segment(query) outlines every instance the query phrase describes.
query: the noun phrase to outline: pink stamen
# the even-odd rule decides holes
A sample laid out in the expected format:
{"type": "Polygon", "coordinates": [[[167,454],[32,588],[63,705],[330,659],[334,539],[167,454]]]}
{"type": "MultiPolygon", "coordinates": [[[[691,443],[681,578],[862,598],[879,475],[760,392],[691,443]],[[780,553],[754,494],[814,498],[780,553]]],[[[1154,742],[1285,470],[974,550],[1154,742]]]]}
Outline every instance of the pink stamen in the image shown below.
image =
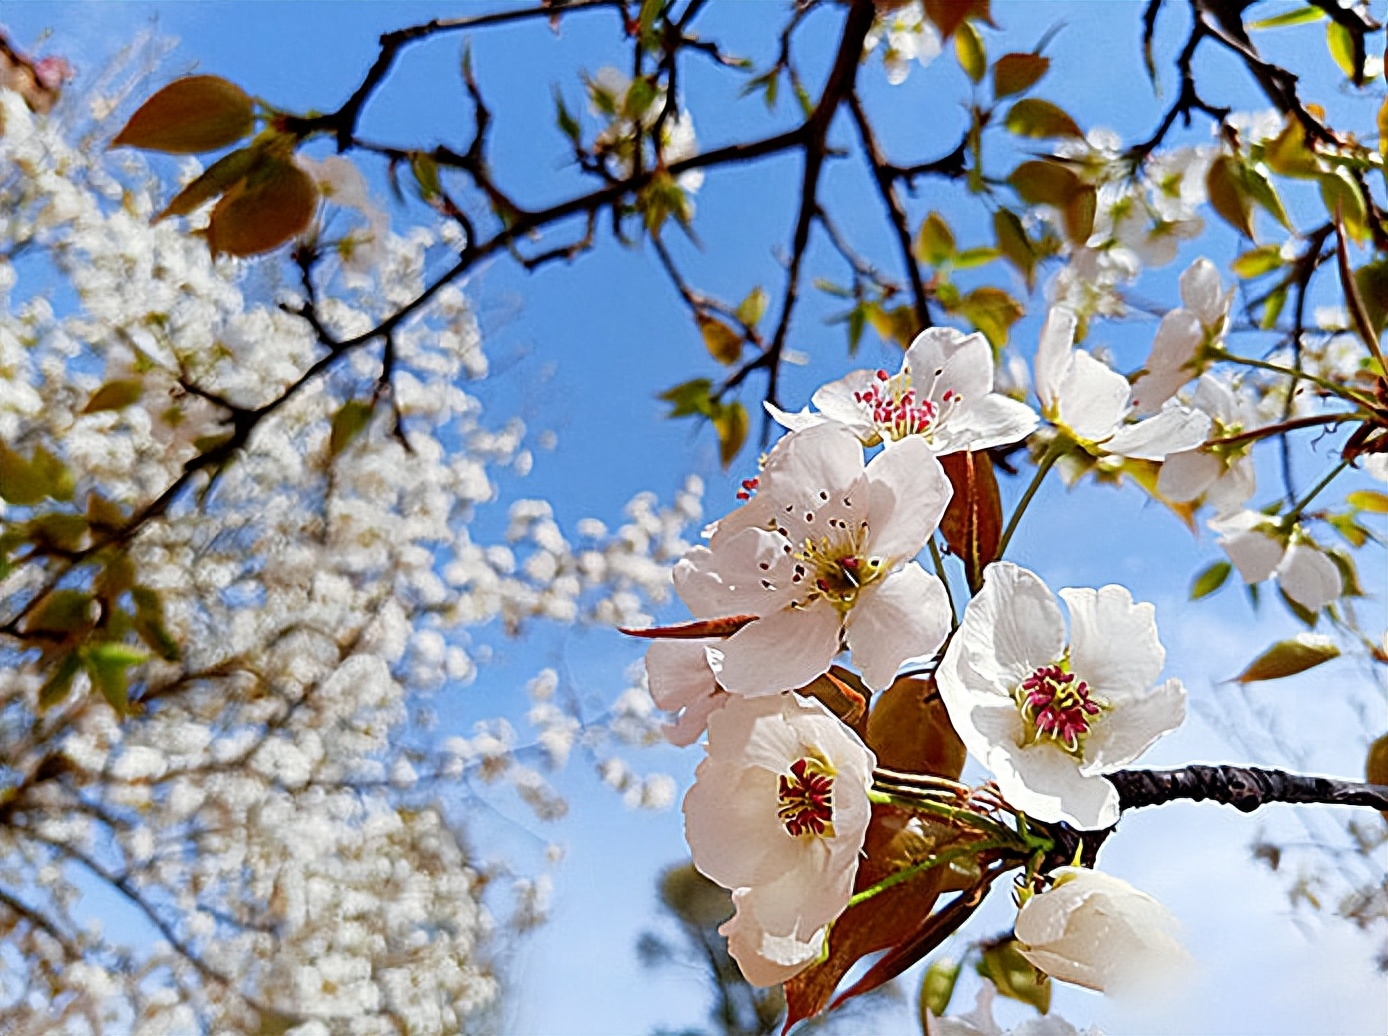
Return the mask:
{"type": "Polygon", "coordinates": [[[1090,690],[1086,682],[1056,665],[1039,667],[1020,685],[1018,697],[1023,714],[1034,726],[1038,734],[1058,741],[1070,752],[1078,751],[1081,740],[1090,730],[1090,719],[1102,712],[1103,706],[1090,698],[1090,690]]]}

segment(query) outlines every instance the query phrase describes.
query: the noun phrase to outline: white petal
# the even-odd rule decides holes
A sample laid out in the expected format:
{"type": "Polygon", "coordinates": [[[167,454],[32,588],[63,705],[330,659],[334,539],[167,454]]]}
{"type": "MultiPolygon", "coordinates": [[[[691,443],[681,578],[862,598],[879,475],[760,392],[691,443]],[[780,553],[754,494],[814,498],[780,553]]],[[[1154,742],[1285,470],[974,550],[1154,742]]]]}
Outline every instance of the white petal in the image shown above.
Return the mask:
{"type": "Polygon", "coordinates": [[[1227,311],[1227,296],[1223,293],[1219,273],[1213,263],[1203,257],[1198,259],[1181,275],[1179,285],[1184,306],[1192,312],[1204,326],[1213,328],[1222,322],[1227,311]]]}
{"type": "Polygon", "coordinates": [[[892,681],[905,658],[932,655],[943,642],[950,626],[950,610],[947,594],[941,581],[913,562],[861,591],[846,620],[847,638],[854,664],[860,669],[865,685],[874,690],[886,688],[892,681]]]}
{"type": "Polygon", "coordinates": [[[1157,480],[1157,490],[1160,495],[1173,502],[1188,502],[1198,500],[1224,472],[1224,462],[1214,454],[1193,450],[1167,455],[1157,480]]]}
{"type": "Polygon", "coordinates": [[[1078,677],[1087,682],[1094,693],[1116,705],[1129,696],[1143,694],[1156,680],[1164,667],[1165,653],[1158,639],[1154,605],[1145,602],[1134,603],[1128,589],[1118,585],[1109,585],[1099,589],[1067,588],[1059,591],[1071,614],[1071,669],[1078,677]]]}
{"type": "Polygon", "coordinates": [[[712,694],[715,686],[714,674],[707,659],[706,647],[711,641],[697,640],[656,640],[649,646],[645,660],[650,693],[658,708],[668,711],[676,711],[712,694]]]}
{"type": "Polygon", "coordinates": [[[729,950],[749,984],[759,987],[768,987],[784,982],[816,961],[822,952],[826,931],[823,926],[802,938],[797,932],[781,935],[765,931],[745,901],[752,889],[740,889],[733,894],[738,913],[719,928],[719,933],[727,938],[729,950]]]}
{"type": "Polygon", "coordinates": [[[1293,543],[1288,549],[1277,568],[1279,583],[1290,598],[1314,613],[1339,599],[1343,586],[1339,570],[1327,556],[1315,548],[1299,543],[1293,543]]]}
{"type": "Polygon", "coordinates": [[[1075,351],[1070,366],[1061,380],[1056,421],[1083,442],[1102,442],[1110,437],[1127,411],[1131,387],[1125,378],[1085,351],[1075,351]]]}
{"type": "Polygon", "coordinates": [[[1141,697],[1125,699],[1121,705],[1099,717],[1083,745],[1084,763],[1080,771],[1087,775],[1114,771],[1139,757],[1155,740],[1183,723],[1186,712],[1186,693],[1180,681],[1172,678],[1141,697]]]}
{"type": "Polygon", "coordinates": [[[1185,309],[1175,309],[1165,314],[1161,321],[1148,358],[1144,366],[1148,371],[1184,367],[1193,360],[1203,338],[1203,330],[1199,320],[1195,314],[1185,309]]]}
{"type": "Polygon", "coordinates": [[[1007,695],[1038,667],[1051,664],[1061,657],[1065,644],[1065,626],[1060,610],[1053,595],[1037,575],[1010,562],[996,562],[985,569],[984,586],[968,605],[960,628],[951,644],[951,652],[957,642],[966,651],[969,665],[987,679],[1001,687],[1000,693],[1007,695]]]}
{"type": "Polygon", "coordinates": [[[887,447],[865,469],[869,488],[867,518],[869,525],[865,550],[871,555],[885,559],[892,564],[915,557],[937,526],[954,491],[939,462],[925,441],[920,436],[910,436],[887,447]]]}
{"type": "Polygon", "coordinates": [[[988,764],[1005,799],[1016,808],[1044,822],[1064,821],[1081,830],[1096,830],[1111,826],[1117,822],[1119,815],[1118,795],[1113,785],[1100,776],[1087,776],[1081,773],[1074,758],[1050,742],[1042,741],[1023,748],[1012,741],[998,744],[988,757],[988,764]]]}
{"type": "Polygon", "coordinates": [[[796,431],[823,423],[826,419],[823,415],[814,413],[807,408],[803,408],[797,412],[786,412],[768,401],[764,401],[763,406],[767,412],[778,424],[791,431],[796,431]]]}
{"type": "Polygon", "coordinates": [[[730,700],[730,696],[719,689],[715,692],[686,706],[680,713],[678,718],[674,723],[664,725],[662,729],[667,741],[676,747],[686,747],[693,744],[704,734],[711,714],[721,708],[730,700]]]}
{"type": "Polygon", "coordinates": [[[945,419],[937,430],[932,445],[937,453],[942,455],[960,450],[979,451],[1018,442],[1030,435],[1039,424],[1039,417],[1030,406],[998,393],[989,393],[981,399],[961,407],[945,419]]]}
{"type": "Polygon", "coordinates": [[[869,409],[856,399],[856,394],[867,390],[875,377],[875,372],[868,370],[857,370],[840,379],[823,386],[812,395],[812,402],[824,417],[840,422],[851,429],[864,445],[875,445],[881,441],[881,436],[872,421],[869,409]]]}
{"type": "Polygon", "coordinates": [[[1191,401],[1192,405],[1227,425],[1235,420],[1238,408],[1236,396],[1226,383],[1210,374],[1205,374],[1200,377],[1191,401]]]}
{"type": "Polygon", "coordinates": [[[946,390],[963,397],[966,402],[982,398],[991,392],[993,383],[993,364],[991,347],[983,335],[976,333],[965,336],[956,330],[948,328],[929,328],[916,337],[905,357],[904,366],[910,373],[912,386],[920,398],[927,398],[939,405],[946,390]]]}
{"type": "Polygon", "coordinates": [[[841,618],[834,606],[821,599],[804,607],[779,609],[744,627],[722,643],[723,660],[719,680],[729,692],[744,695],[767,695],[802,687],[826,671],[839,650],[841,618]]]}
{"type": "Polygon", "coordinates": [[[1141,374],[1133,384],[1131,391],[1134,413],[1142,417],[1156,413],[1191,379],[1191,371],[1178,367],[1165,367],[1141,374]]]}
{"type": "Polygon", "coordinates": [[[1205,442],[1211,427],[1210,417],[1203,412],[1169,402],[1156,416],[1121,428],[1103,445],[1104,449],[1113,454],[1147,460],[1162,460],[1169,454],[1195,449],[1205,442]]]}
{"type": "Polygon", "coordinates": [[[673,578],[676,591],[696,617],[709,618],[746,614],[762,615],[780,608],[794,597],[796,588],[791,581],[792,560],[785,538],[761,529],[749,528],[734,536],[720,540],[717,550],[701,547],[691,548],[674,568],[673,578]]]}
{"type": "Polygon", "coordinates": [[[1220,534],[1219,543],[1240,573],[1245,583],[1252,584],[1261,582],[1270,576],[1281,561],[1286,549],[1284,543],[1265,532],[1267,517],[1256,512],[1244,511],[1209,522],[1210,527],[1220,534]]]}
{"type": "Polygon", "coordinates": [[[1048,412],[1058,405],[1062,380],[1070,365],[1077,322],[1075,313],[1063,307],[1054,307],[1049,312],[1041,334],[1034,363],[1036,391],[1044,409],[1048,412]]]}
{"type": "Polygon", "coordinates": [[[1214,508],[1217,515],[1228,514],[1242,508],[1254,494],[1256,489],[1255,467],[1250,456],[1243,456],[1235,459],[1205,494],[1205,503],[1214,508]]]}

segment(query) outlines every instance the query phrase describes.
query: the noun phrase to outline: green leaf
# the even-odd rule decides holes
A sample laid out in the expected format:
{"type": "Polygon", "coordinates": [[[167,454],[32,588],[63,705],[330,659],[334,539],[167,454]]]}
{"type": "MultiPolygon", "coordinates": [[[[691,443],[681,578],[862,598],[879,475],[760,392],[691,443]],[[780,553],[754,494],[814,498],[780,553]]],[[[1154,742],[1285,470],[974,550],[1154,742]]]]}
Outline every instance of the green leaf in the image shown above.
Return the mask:
{"type": "Polygon", "coordinates": [[[1363,243],[1369,239],[1367,220],[1367,211],[1363,195],[1350,172],[1342,166],[1338,166],[1330,173],[1320,176],[1319,181],[1322,199],[1328,213],[1332,218],[1339,212],[1343,220],[1346,231],[1358,242],[1363,243]]]}
{"type": "Polygon", "coordinates": [[[639,202],[648,232],[653,236],[658,236],[667,218],[672,216],[682,225],[687,226],[692,214],[686,194],[669,173],[662,169],[653,175],[648,185],[639,195],[639,202]]]}
{"type": "Polygon", "coordinates": [[[639,76],[632,80],[622,104],[622,114],[634,123],[638,123],[644,118],[659,94],[659,90],[650,76],[639,76]]]}
{"type": "Polygon", "coordinates": [[[165,627],[162,600],[156,590],[141,586],[136,586],[131,589],[132,600],[135,606],[134,629],[143,641],[162,658],[169,661],[177,661],[181,654],[179,646],[165,627]]]}
{"type": "Polygon", "coordinates": [[[1268,168],[1279,175],[1301,178],[1316,178],[1324,171],[1323,163],[1308,143],[1305,127],[1293,117],[1288,117],[1287,122],[1280,134],[1264,145],[1263,156],[1268,168]]]}
{"type": "Polygon", "coordinates": [[[713,416],[713,404],[711,399],[712,383],[708,378],[697,378],[675,386],[660,394],[658,398],[672,405],[672,410],[665,416],[672,418],[696,415],[713,416]]]}
{"type": "Polygon", "coordinates": [[[1346,498],[1347,502],[1353,507],[1360,511],[1383,514],[1388,514],[1388,494],[1372,490],[1361,490],[1349,493],[1346,498]]]}
{"type": "Polygon", "coordinates": [[[719,364],[732,365],[738,361],[743,347],[743,338],[737,331],[720,320],[700,313],[696,318],[706,350],[719,364]]]}
{"type": "Polygon", "coordinates": [[[1084,186],[1077,175],[1067,167],[1055,162],[1039,160],[1029,160],[1018,165],[1008,177],[1008,181],[1024,202],[1030,205],[1042,204],[1063,208],[1084,186]]]}
{"type": "Polygon", "coordinates": [[[749,425],[748,415],[741,402],[736,400],[731,403],[720,407],[711,419],[718,438],[720,459],[723,469],[728,468],[741,449],[746,439],[749,425]]]}
{"type": "Polygon", "coordinates": [[[1291,639],[1280,641],[1262,653],[1234,679],[1240,684],[1281,678],[1303,672],[1338,657],[1341,653],[1339,647],[1327,636],[1308,633],[1302,633],[1291,639]]]}
{"type": "Polygon", "coordinates": [[[147,660],[148,656],[137,649],[118,642],[108,642],[88,646],[83,651],[86,667],[94,685],[122,719],[132,713],[128,698],[128,669],[147,660]]]}
{"type": "Polygon", "coordinates": [[[349,399],[343,403],[332,417],[329,441],[329,456],[335,458],[340,455],[360,434],[368,426],[374,411],[372,404],[368,401],[349,399]]]}
{"type": "Polygon", "coordinates": [[[932,211],[927,216],[918,230],[913,250],[919,259],[931,266],[938,267],[949,261],[955,255],[955,238],[947,222],[938,212],[932,211]]]}
{"type": "Polygon", "coordinates": [[[1029,292],[1033,289],[1038,256],[1018,216],[1010,210],[1000,207],[993,212],[993,225],[998,251],[1023,275],[1029,292]]]}
{"type": "Polygon", "coordinates": [[[956,55],[961,67],[974,84],[980,82],[987,71],[986,49],[981,36],[975,27],[967,22],[962,22],[954,34],[954,42],[956,55]]]}
{"type": "Polygon", "coordinates": [[[1388,733],[1376,739],[1371,746],[1366,761],[1366,778],[1369,783],[1380,785],[1388,785],[1388,733]]]}
{"type": "Polygon", "coordinates": [[[1237,257],[1231,264],[1232,271],[1242,279],[1252,279],[1281,268],[1284,264],[1280,247],[1276,245],[1264,245],[1246,252],[1237,257]]]}
{"type": "Polygon", "coordinates": [[[72,552],[81,549],[88,529],[85,517],[79,514],[59,512],[50,512],[33,517],[26,525],[28,536],[36,545],[64,552],[72,552]]]}
{"type": "Polygon", "coordinates": [[[113,380],[102,385],[91,397],[81,413],[88,414],[108,410],[122,409],[138,401],[144,390],[143,381],[137,378],[113,380]]]}
{"type": "Polygon", "coordinates": [[[1209,596],[1224,585],[1232,571],[1232,565],[1227,561],[1219,561],[1212,564],[1199,573],[1193,582],[1190,592],[1190,600],[1197,600],[1209,596]]]}
{"type": "Polygon", "coordinates": [[[1296,232],[1287,214],[1282,202],[1269,178],[1257,166],[1245,166],[1243,171],[1250,196],[1253,200],[1289,231],[1296,232]]]}
{"type": "Polygon", "coordinates": [[[54,500],[65,502],[72,499],[76,481],[67,465],[44,446],[39,444],[35,449],[30,461],[30,467],[43,482],[46,495],[54,500]]]}
{"type": "Polygon", "coordinates": [[[415,151],[409,155],[409,165],[422,199],[429,203],[439,197],[442,190],[439,167],[435,159],[425,152],[415,151]]]}
{"type": "Polygon", "coordinates": [[[1034,53],[1008,53],[999,58],[993,68],[993,89],[995,98],[999,99],[1026,91],[1043,77],[1049,69],[1050,59],[1034,53]]]}
{"type": "Polygon", "coordinates": [[[254,102],[238,85],[213,75],[198,75],[178,79],[158,91],[141,106],[111,142],[111,147],[127,146],[176,154],[197,153],[218,150],[250,134],[254,124],[254,102]]]}
{"type": "Polygon", "coordinates": [[[1353,37],[1348,29],[1337,22],[1331,21],[1326,26],[1327,45],[1332,58],[1347,78],[1358,81],[1357,76],[1358,71],[1355,64],[1353,37]]]}
{"type": "Polygon", "coordinates": [[[88,628],[93,624],[91,609],[93,598],[90,593],[73,589],[57,589],[46,595],[26,617],[24,627],[26,633],[38,632],[64,634],[88,628]]]}
{"type": "Polygon", "coordinates": [[[1248,29],[1259,30],[1299,25],[1320,20],[1325,17],[1325,12],[1319,8],[1312,6],[1306,6],[1246,24],[1248,29]]]}
{"type": "Polygon", "coordinates": [[[919,1005],[922,1032],[929,1032],[931,1028],[926,1021],[927,1012],[937,1018],[943,1016],[951,1000],[961,969],[958,963],[947,958],[942,958],[931,963],[923,977],[919,997],[919,1005]]]}
{"type": "Polygon", "coordinates": [[[992,981],[1000,995],[1028,1004],[1044,1015],[1049,1011],[1052,989],[1051,979],[1022,955],[1017,940],[1008,939],[984,948],[977,969],[980,975],[992,981]]]}
{"type": "Polygon", "coordinates": [[[1277,321],[1288,297],[1288,288],[1284,286],[1276,289],[1269,294],[1264,305],[1264,309],[1259,327],[1264,330],[1269,330],[1276,326],[1277,321]]]}
{"type": "Polygon", "coordinates": [[[959,312],[973,323],[975,327],[985,335],[996,350],[1001,350],[1007,343],[1011,326],[1025,314],[1025,308],[1007,292],[995,287],[983,286],[970,292],[960,301],[959,312]]]}
{"type": "Polygon", "coordinates": [[[1008,112],[1004,122],[1005,127],[1015,135],[1035,139],[1072,138],[1083,139],[1083,133],[1073,119],[1062,109],[1050,102],[1034,98],[1026,98],[1015,103],[1008,112]]]}
{"type": "Polygon", "coordinates": [[[31,464],[5,444],[0,442],[0,499],[15,506],[33,506],[45,498],[47,490],[47,480],[31,464]]]}
{"type": "Polygon", "coordinates": [[[62,702],[70,693],[73,681],[82,667],[82,661],[78,653],[72,652],[63,656],[50,676],[41,687],[38,694],[38,708],[41,713],[62,702]]]}
{"type": "Polygon", "coordinates": [[[560,131],[576,146],[581,140],[581,126],[577,119],[568,109],[562,94],[557,85],[553,89],[553,93],[556,115],[556,124],[560,131]]]}
{"type": "Polygon", "coordinates": [[[984,265],[1001,257],[1001,250],[988,246],[978,246],[958,252],[955,256],[952,264],[957,270],[969,269],[984,265]]]}
{"type": "Polygon", "coordinates": [[[747,327],[755,327],[761,320],[765,314],[769,301],[768,293],[761,287],[757,286],[740,302],[735,312],[738,319],[747,327]]]}
{"type": "Polygon", "coordinates": [[[1371,327],[1377,332],[1382,332],[1388,319],[1388,260],[1380,259],[1362,266],[1354,272],[1355,283],[1371,327]]]}
{"type": "Polygon", "coordinates": [[[1220,155],[1211,165],[1206,178],[1206,185],[1210,204],[1222,218],[1243,235],[1251,239],[1254,235],[1252,219],[1252,200],[1245,182],[1242,165],[1234,156],[1220,155]]]}

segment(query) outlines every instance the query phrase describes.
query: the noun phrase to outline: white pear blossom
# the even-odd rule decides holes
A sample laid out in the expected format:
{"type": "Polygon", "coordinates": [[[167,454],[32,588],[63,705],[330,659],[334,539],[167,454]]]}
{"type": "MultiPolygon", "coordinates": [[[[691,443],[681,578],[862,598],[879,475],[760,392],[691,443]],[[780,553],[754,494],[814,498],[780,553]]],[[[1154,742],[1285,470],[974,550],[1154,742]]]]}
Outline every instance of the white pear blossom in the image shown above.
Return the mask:
{"type": "Polygon", "coordinates": [[[1299,525],[1287,532],[1276,518],[1251,510],[1245,510],[1211,520],[1208,524],[1220,537],[1219,542],[1247,585],[1259,583],[1275,575],[1281,588],[1289,598],[1310,611],[1317,612],[1339,598],[1343,591],[1343,581],[1338,567],[1305,533],[1299,525]]]}
{"type": "Polygon", "coordinates": [[[1104,992],[1121,994],[1155,990],[1179,978],[1193,962],[1174,935],[1179,923],[1161,903],[1118,878],[1086,868],[1062,867],[1053,871],[1051,888],[1029,898],[1020,909],[1014,928],[1023,955],[1052,978],[1104,992]]]}
{"type": "MultiPolygon", "coordinates": [[[[1164,497],[1175,502],[1201,501],[1213,507],[1217,516],[1228,514],[1242,507],[1256,490],[1255,468],[1250,453],[1252,444],[1250,440],[1243,443],[1223,445],[1169,454],[1163,464],[1157,481],[1157,490],[1164,497]]],[[[1211,438],[1216,439],[1238,435],[1256,424],[1256,413],[1246,397],[1228,384],[1210,374],[1201,375],[1191,402],[1193,406],[1210,416],[1212,424],[1211,438]]]]}
{"type": "Polygon", "coordinates": [[[992,982],[986,980],[980,985],[974,1010],[968,1014],[937,1017],[927,1009],[925,1020],[925,1036],[1104,1036],[1100,1029],[1093,1026],[1081,1033],[1065,1019],[1053,1013],[1037,1018],[1026,1019],[1013,1028],[1004,1031],[993,1017],[993,1005],[998,992],[992,982]]]}
{"type": "Polygon", "coordinates": [[[931,654],[942,643],[950,623],[947,593],[939,580],[912,561],[937,526],[953,490],[926,442],[913,437],[881,452],[865,468],[861,445],[852,431],[834,422],[787,434],[769,456],[756,497],[716,524],[709,546],[692,548],[675,568],[676,591],[698,617],[750,614],[758,617],[721,643],[720,685],[736,694],[763,695],[801,687],[827,670],[845,641],[869,688],[886,687],[905,658],[931,654]]]}
{"type": "Polygon", "coordinates": [[[651,644],[646,654],[645,663],[650,694],[658,708],[678,714],[675,722],[666,726],[664,730],[666,737],[672,744],[683,747],[694,743],[706,728],[709,715],[727,701],[729,696],[718,687],[710,659],[720,657],[716,651],[717,641],[709,639],[691,640],[657,640],[651,644]]]}
{"type": "Polygon", "coordinates": [[[734,697],[710,716],[707,751],[684,802],[687,837],[695,866],[712,880],[734,891],[738,914],[722,928],[748,980],[762,985],[780,981],[814,960],[824,927],[842,912],[849,901],[870,814],[868,795],[876,758],[857,736],[816,700],[786,693],[754,698],[734,697]]]}
{"type": "Polygon", "coordinates": [[[981,333],[966,335],[952,328],[928,328],[917,336],[906,353],[900,373],[890,376],[886,370],[860,370],[818,389],[811,398],[819,413],[806,409],[791,415],[767,402],[766,408],[777,421],[792,431],[833,419],[852,429],[866,446],[920,435],[938,456],[963,450],[976,451],[1021,441],[1035,429],[1039,421],[1035,412],[1025,404],[994,391],[994,363],[991,347],[981,333]]]}
{"type": "Polygon", "coordinates": [[[1130,425],[1124,422],[1130,411],[1130,387],[1126,379],[1088,352],[1074,348],[1076,314],[1063,307],[1053,307],[1047,317],[1035,359],[1036,389],[1045,417],[1087,450],[1141,459],[1162,460],[1167,454],[1196,448],[1204,442],[1212,422],[1204,413],[1173,403],[1168,404],[1154,417],[1130,425]]]}
{"type": "Polygon", "coordinates": [[[1127,589],[1113,584],[1099,589],[1070,588],[1059,591],[1071,611],[1072,635],[1067,647],[1063,620],[1054,596],[1037,575],[1010,562],[997,562],[986,568],[983,588],[970,602],[937,672],[937,680],[952,723],[971,755],[992,771],[1005,798],[1019,809],[1047,823],[1063,820],[1083,829],[1099,829],[1118,821],[1117,789],[1102,776],[1131,762],[1163,734],[1177,727],[1185,717],[1185,691],[1178,679],[1156,684],[1166,655],[1158,639],[1152,604],[1134,603],[1127,589]]]}
{"type": "Polygon", "coordinates": [[[1132,385],[1132,401],[1135,414],[1146,415],[1157,413],[1183,385],[1201,372],[1205,364],[1204,350],[1219,344],[1226,332],[1234,288],[1224,292],[1217,268],[1208,259],[1199,258],[1180,277],[1180,289],[1184,307],[1171,310],[1164,315],[1142,374],[1132,385]]]}
{"type": "Polygon", "coordinates": [[[923,67],[928,66],[941,52],[942,40],[938,29],[928,17],[920,0],[912,1],[882,13],[874,23],[864,40],[864,51],[869,54],[881,44],[885,71],[889,84],[898,85],[908,77],[913,60],[923,67]]]}

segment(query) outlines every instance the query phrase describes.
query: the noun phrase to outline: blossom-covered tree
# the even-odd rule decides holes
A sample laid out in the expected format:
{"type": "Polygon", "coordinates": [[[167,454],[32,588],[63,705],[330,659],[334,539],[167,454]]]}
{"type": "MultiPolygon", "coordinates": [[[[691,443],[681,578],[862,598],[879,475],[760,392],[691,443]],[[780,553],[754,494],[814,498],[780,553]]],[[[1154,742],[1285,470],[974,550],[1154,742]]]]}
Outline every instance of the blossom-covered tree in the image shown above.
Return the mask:
{"type": "MultiPolygon", "coordinates": [[[[1144,751],[1184,720],[1189,696],[1158,633],[1169,618],[1120,583],[1061,589],[1069,624],[1047,584],[1053,559],[1017,539],[1051,477],[1143,494],[1157,504],[1144,519],[1209,529],[1226,556],[1192,578],[1192,609],[1238,573],[1254,604],[1271,590],[1305,631],[1270,645],[1235,678],[1243,685],[1282,679],[1356,651],[1384,682],[1383,616],[1365,608],[1387,508],[1388,380],[1380,337],[1388,317],[1382,130],[1264,54],[1259,34],[1320,33],[1349,95],[1374,96],[1384,29],[1364,5],[1323,2],[1259,17],[1239,0],[1148,3],[1130,64],[1171,96],[1153,132],[1126,140],[1043,98],[1048,40],[1015,42],[989,0],[798,0],[748,59],[722,38],[702,0],[555,0],[434,20],[387,33],[354,91],[301,112],[221,75],[126,71],[84,83],[62,61],[0,48],[0,156],[5,160],[0,361],[0,620],[6,957],[0,1015],[16,1031],[446,1032],[486,1027],[500,988],[490,948],[497,906],[448,789],[503,779],[544,818],[564,804],[529,753],[558,770],[577,747],[633,804],[667,805],[669,779],[636,777],[613,742],[651,742],[666,710],[675,744],[706,743],[683,813],[695,868],[729,892],[721,933],[748,983],[784,987],[787,1027],[881,986],[926,959],[1008,884],[1018,910],[1009,933],[977,933],[966,951],[988,981],[973,1016],[946,1016],[958,968],[938,959],[925,973],[920,1015],[927,1032],[995,1032],[990,989],[1048,1011],[1051,978],[1111,992],[1170,982],[1190,965],[1166,908],[1097,864],[1123,813],[1191,798],[1253,811],[1276,802],[1357,807],[1349,847],[1368,867],[1346,877],[1346,916],[1381,927],[1388,736],[1369,729],[1368,782],[1304,775],[1256,764],[1134,769],[1144,751]],[[519,415],[490,416],[470,386],[490,373],[466,277],[494,261],[536,272],[617,245],[635,248],[664,274],[710,369],[663,391],[671,415],[712,429],[723,466],[757,470],[694,545],[702,485],[692,477],[666,506],[639,495],[616,531],[590,518],[564,533],[557,501],[512,499],[502,536],[477,519],[535,459],[519,415]],[[487,632],[586,621],[652,638],[643,681],[593,724],[544,671],[531,682],[526,737],[501,717],[465,733],[435,729],[434,696],[479,677],[487,632]],[[560,31],[577,19],[608,19],[625,67],[557,71],[551,133],[566,167],[540,203],[497,153],[497,122],[520,115],[489,92],[480,57],[501,33],[560,31]],[[776,286],[744,285],[727,299],[698,285],[699,197],[720,174],[786,169],[796,159],[776,286]],[[458,37],[470,132],[435,146],[365,133],[363,115],[418,43],[458,37]],[[946,67],[963,94],[963,130],[920,163],[892,157],[902,134],[873,110],[872,76],[899,90],[946,67]],[[787,401],[785,373],[820,336],[806,321],[811,288],[835,306],[852,354],[870,328],[903,359],[833,377],[805,400],[787,401]],[[760,95],[735,139],[704,146],[696,64],[760,95]],[[1247,75],[1272,111],[1237,113],[1200,76],[1216,58],[1247,75]],[[1146,349],[1124,364],[1105,336],[1145,307],[1162,315],[1146,349]],[[149,938],[101,929],[86,902],[105,893],[129,904],[149,938]],[[885,225],[870,233],[839,217],[843,182],[877,198],[885,225]],[[654,625],[672,589],[691,615],[654,625]],[[1180,259],[1185,272],[1169,291],[1158,270],[1180,259]],[[1154,55],[1174,44],[1175,86],[1154,55]],[[748,456],[756,413],[766,454],[748,456]]],[[[542,884],[521,878],[518,927],[538,913],[542,884]]],[[[1074,1031],[1051,1016],[1017,1031],[1074,1031]]]]}

